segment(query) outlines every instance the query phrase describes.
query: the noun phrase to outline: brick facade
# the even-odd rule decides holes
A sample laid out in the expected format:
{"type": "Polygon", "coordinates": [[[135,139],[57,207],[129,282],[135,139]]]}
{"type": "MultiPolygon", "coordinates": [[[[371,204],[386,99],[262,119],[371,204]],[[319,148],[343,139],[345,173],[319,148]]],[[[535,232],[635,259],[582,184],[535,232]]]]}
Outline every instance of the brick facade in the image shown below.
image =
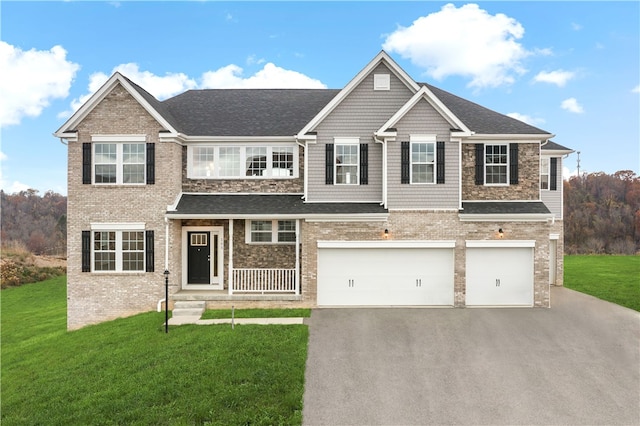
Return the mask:
{"type": "Polygon", "coordinates": [[[475,185],[475,144],[462,143],[462,199],[466,201],[469,200],[500,200],[504,201],[515,200],[532,200],[536,201],[540,199],[539,156],[539,144],[535,143],[520,143],[518,157],[519,183],[515,185],[493,186],[475,185]]]}

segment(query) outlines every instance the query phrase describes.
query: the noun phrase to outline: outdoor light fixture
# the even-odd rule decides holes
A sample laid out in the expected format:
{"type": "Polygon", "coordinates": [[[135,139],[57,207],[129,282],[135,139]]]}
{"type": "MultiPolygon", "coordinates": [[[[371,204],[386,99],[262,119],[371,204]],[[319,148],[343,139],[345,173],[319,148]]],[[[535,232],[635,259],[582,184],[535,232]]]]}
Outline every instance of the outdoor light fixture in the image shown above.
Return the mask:
{"type": "Polygon", "coordinates": [[[168,269],[165,269],[164,273],[163,274],[165,278],[165,333],[168,333],[168,284],[169,274],[170,274],[168,269]]]}
{"type": "Polygon", "coordinates": [[[389,231],[390,230],[386,229],[384,231],[384,237],[385,239],[389,237],[389,231]]]}
{"type": "Polygon", "coordinates": [[[504,232],[502,228],[499,228],[498,233],[499,238],[503,238],[504,236],[504,232]]]}

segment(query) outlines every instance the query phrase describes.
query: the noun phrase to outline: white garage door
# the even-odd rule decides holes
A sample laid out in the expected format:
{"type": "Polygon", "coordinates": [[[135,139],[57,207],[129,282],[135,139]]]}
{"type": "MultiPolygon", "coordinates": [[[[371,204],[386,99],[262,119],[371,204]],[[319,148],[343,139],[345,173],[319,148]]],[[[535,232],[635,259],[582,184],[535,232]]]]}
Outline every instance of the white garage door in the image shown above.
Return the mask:
{"type": "Polygon", "coordinates": [[[468,247],[466,251],[466,305],[471,306],[533,306],[533,278],[534,274],[533,261],[533,247],[494,247],[472,248],[468,247]]]}
{"type": "Polygon", "coordinates": [[[452,248],[392,248],[386,247],[360,248],[319,248],[318,253],[318,306],[407,306],[430,305],[454,305],[454,254],[452,248]]]}

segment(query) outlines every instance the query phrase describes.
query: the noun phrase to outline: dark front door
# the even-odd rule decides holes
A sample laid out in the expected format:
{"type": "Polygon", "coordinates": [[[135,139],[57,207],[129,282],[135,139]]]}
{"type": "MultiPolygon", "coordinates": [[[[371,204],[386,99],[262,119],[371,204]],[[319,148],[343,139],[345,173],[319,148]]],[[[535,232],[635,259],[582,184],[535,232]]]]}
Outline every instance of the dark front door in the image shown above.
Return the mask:
{"type": "Polygon", "coordinates": [[[188,280],[188,284],[211,284],[211,244],[210,240],[211,232],[188,232],[188,280]]]}

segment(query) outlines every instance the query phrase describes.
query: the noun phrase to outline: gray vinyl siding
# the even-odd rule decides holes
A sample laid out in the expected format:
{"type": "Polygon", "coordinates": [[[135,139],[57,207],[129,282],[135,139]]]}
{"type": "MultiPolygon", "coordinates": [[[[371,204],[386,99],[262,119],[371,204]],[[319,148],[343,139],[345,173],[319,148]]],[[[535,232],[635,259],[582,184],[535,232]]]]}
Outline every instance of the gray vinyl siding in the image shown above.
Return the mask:
{"type": "Polygon", "coordinates": [[[374,142],[373,135],[388,119],[410,99],[413,94],[385,65],[380,64],[313,130],[317,132],[317,143],[308,145],[308,193],[307,200],[311,202],[318,201],[367,202],[382,201],[382,145],[374,142]],[[334,143],[334,137],[360,137],[360,143],[369,143],[369,156],[368,169],[369,181],[368,185],[333,185],[325,184],[325,144],[334,143]],[[373,91],[373,75],[377,73],[387,73],[391,75],[390,91],[373,91]]]}
{"type": "Polygon", "coordinates": [[[459,209],[459,144],[450,142],[450,125],[426,100],[422,100],[404,116],[396,126],[397,130],[397,137],[395,142],[389,142],[387,149],[388,171],[388,209],[459,209]],[[401,184],[401,141],[410,141],[410,134],[437,134],[437,141],[445,141],[445,184],[401,184]]]}
{"type": "MultiPolygon", "coordinates": [[[[554,214],[556,218],[560,219],[562,218],[563,202],[563,183],[562,172],[563,168],[562,161],[562,157],[557,157],[557,190],[553,191],[549,190],[541,190],[541,199],[550,211],[554,214]]],[[[544,150],[540,155],[544,156],[544,150]]]]}

